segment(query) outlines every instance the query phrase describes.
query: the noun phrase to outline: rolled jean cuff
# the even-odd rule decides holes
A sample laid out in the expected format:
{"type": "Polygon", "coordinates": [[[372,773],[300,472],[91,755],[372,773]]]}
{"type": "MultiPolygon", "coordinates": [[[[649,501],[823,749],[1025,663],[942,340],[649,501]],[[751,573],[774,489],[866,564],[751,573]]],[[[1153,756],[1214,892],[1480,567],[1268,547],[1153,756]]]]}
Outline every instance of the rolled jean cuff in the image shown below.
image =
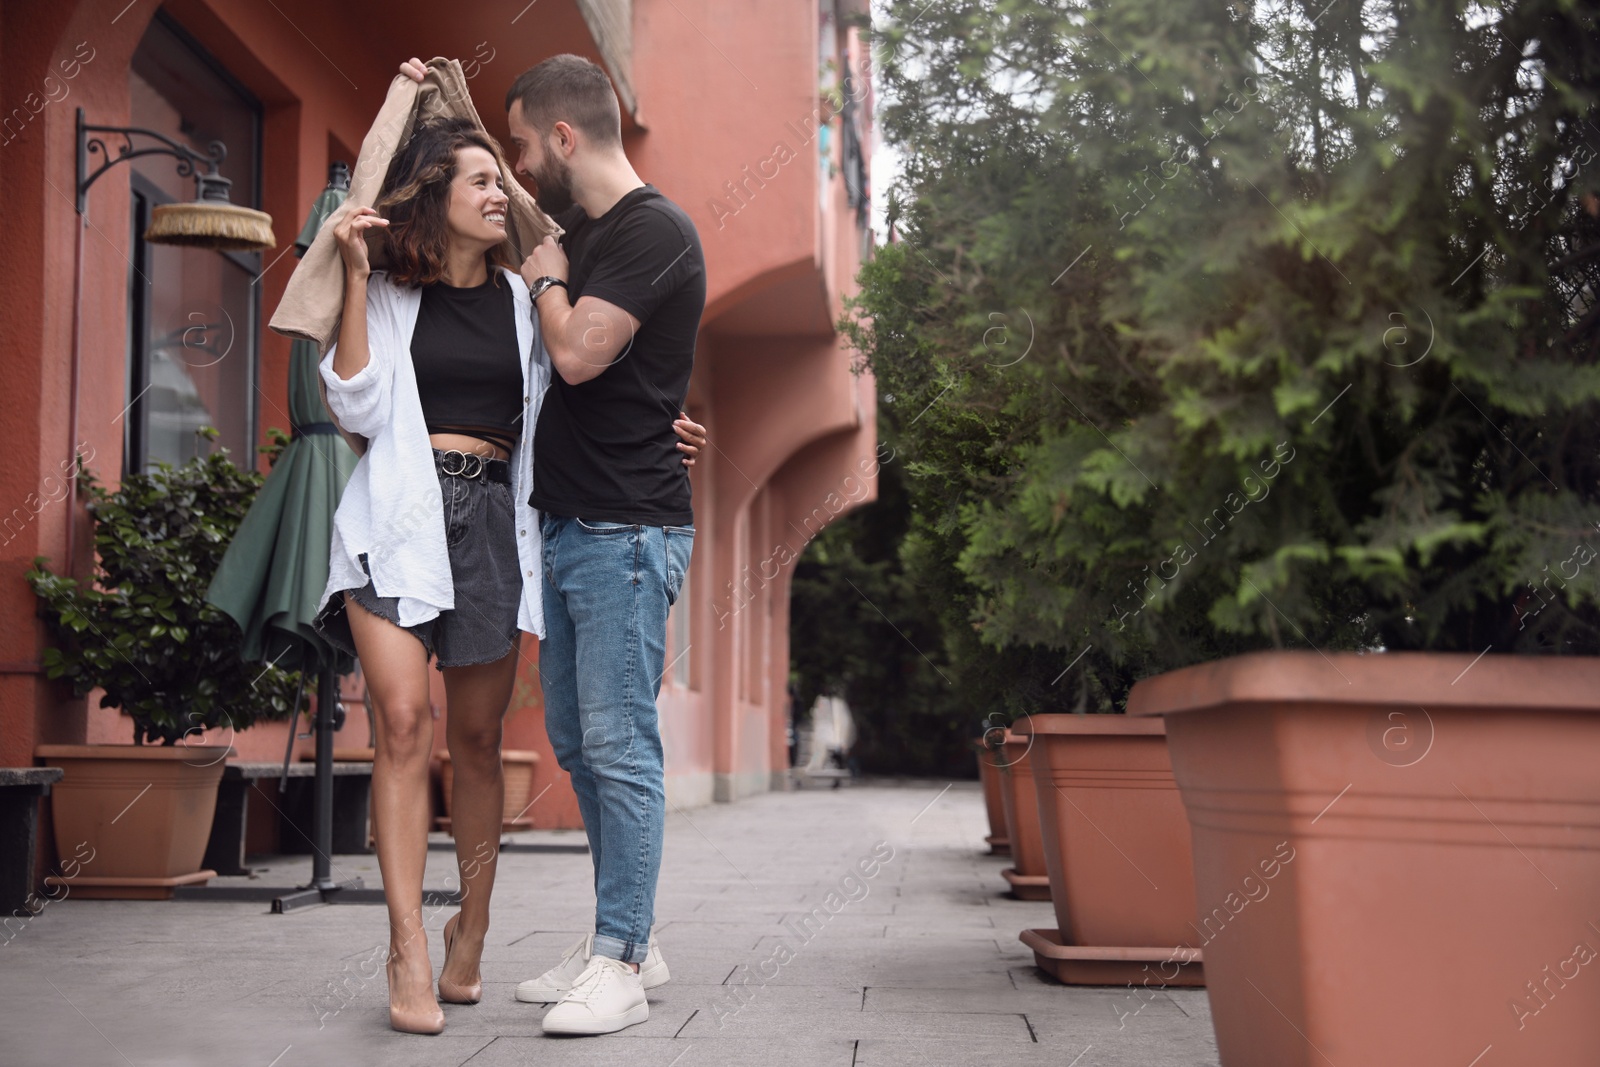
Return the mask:
{"type": "Polygon", "coordinates": [[[642,964],[648,952],[648,942],[628,942],[605,935],[596,934],[593,943],[593,955],[615,959],[632,964],[642,964]]]}

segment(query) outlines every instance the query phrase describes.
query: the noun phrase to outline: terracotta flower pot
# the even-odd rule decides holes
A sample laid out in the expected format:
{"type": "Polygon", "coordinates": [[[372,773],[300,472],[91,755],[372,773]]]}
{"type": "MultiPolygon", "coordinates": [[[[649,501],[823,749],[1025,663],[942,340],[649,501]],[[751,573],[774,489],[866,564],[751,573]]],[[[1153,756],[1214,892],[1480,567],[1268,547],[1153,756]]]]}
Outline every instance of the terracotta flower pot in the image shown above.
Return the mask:
{"type": "MultiPolygon", "coordinates": [[[[532,790],[536,765],[540,759],[540,753],[529,750],[503,750],[501,755],[504,784],[504,796],[502,832],[530,829],[535,823],[528,811],[533,799],[532,790]]],[[[447,816],[439,820],[442,827],[449,831],[454,776],[453,763],[448,751],[440,752],[441,766],[441,787],[447,816]]]]}
{"type": "Polygon", "coordinates": [[[1014,897],[1025,900],[1050,900],[1050,886],[1040,827],[1037,796],[1033,783],[1033,774],[1030,749],[1033,738],[1007,731],[1004,742],[992,758],[995,762],[994,770],[1000,780],[1007,835],[1014,866],[1002,871],[1014,897]]]}
{"type": "Polygon", "coordinates": [[[1006,826],[1001,778],[995,767],[994,757],[980,738],[973,742],[979,768],[979,773],[990,831],[985,839],[991,855],[1009,855],[1010,849],[1006,826]]]}
{"type": "Polygon", "coordinates": [[[1030,755],[1045,857],[1058,929],[1024,931],[1021,939],[1033,949],[1039,966],[1065,982],[1083,984],[1203,985],[1198,952],[1178,946],[1195,939],[1196,906],[1188,822],[1172,771],[1163,724],[1159,719],[1131,719],[1124,715],[1049,714],[1020,720],[1011,729],[1034,740],[1030,755]]]}
{"type": "Polygon", "coordinates": [[[69,886],[70,895],[83,898],[170,899],[176,886],[202,883],[216,876],[216,871],[200,869],[216,808],[216,796],[225,761],[234,752],[230,746],[42,745],[34,751],[37,757],[65,774],[52,788],[50,800],[58,856],[76,858],[73,871],[45,879],[50,884],[69,886]]]}
{"type": "Polygon", "coordinates": [[[1593,1063],[1600,991],[1600,659],[1388,653],[1365,654],[1258,653],[1173,672],[1139,683],[1130,694],[1130,713],[1165,714],[1174,769],[1191,821],[1210,1000],[1221,1060],[1228,1067],[1387,1065],[1443,1067],[1593,1063]]]}

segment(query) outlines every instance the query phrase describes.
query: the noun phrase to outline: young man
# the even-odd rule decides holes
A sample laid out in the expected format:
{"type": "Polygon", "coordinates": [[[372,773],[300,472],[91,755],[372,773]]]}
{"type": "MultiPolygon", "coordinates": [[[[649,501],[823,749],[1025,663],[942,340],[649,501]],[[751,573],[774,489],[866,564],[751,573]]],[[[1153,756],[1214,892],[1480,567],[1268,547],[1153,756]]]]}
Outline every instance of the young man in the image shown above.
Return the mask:
{"type": "Polygon", "coordinates": [[[549,237],[522,265],[555,373],[535,428],[532,506],[543,512],[545,638],[539,651],[546,726],[559,763],[571,776],[592,851],[597,901],[595,933],[571,947],[557,967],[517,987],[518,1000],[556,1003],[542,1022],[547,1034],[611,1033],[649,1018],[644,990],[667,981],[668,970],[650,933],[664,830],[663,753],[655,701],[663,675],[666,620],[685,578],[694,540],[690,487],[672,426],[686,398],[706,289],[704,262],[696,229],[685,212],[637,176],[622,149],[618,100],[604,70],[585,58],[560,54],[528,70],[512,84],[506,103],[517,171],[536,182],[538,203],[566,230],[561,243],[549,237]]]}

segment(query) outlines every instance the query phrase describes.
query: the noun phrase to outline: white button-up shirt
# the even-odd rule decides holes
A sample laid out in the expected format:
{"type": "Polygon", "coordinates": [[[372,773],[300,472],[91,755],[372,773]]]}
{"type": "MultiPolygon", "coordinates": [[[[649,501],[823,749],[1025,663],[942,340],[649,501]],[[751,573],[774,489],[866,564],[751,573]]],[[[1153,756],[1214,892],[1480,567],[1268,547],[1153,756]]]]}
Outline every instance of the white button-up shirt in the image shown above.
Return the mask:
{"type": "MultiPolygon", "coordinates": [[[[446,542],[442,497],[411,358],[411,341],[421,302],[421,290],[394,285],[386,272],[374,272],[368,278],[367,299],[369,363],[346,381],[332,369],[337,345],[331,347],[319,365],[331,411],[343,428],[368,439],[368,447],[352,473],[334,518],[328,583],[321,602],[367,582],[358,557],[365,552],[376,595],[399,598],[399,625],[410,627],[454,608],[454,589],[446,542]]],[[[524,404],[519,444],[512,458],[512,492],[520,568],[525,576],[518,616],[519,629],[544,637],[541,571],[542,540],[539,513],[527,504],[532,485],[534,429],[551,370],[525,283],[517,272],[502,268],[502,275],[512,287],[518,344],[523,353],[524,404]]]]}

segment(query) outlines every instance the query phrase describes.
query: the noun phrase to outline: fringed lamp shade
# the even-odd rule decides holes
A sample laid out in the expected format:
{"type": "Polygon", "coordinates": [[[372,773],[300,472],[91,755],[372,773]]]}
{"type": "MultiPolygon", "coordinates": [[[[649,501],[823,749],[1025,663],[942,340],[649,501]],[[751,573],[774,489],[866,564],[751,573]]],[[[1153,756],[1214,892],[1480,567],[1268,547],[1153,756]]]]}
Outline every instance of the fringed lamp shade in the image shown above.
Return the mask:
{"type": "Polygon", "coordinates": [[[161,205],[152,209],[151,222],[144,235],[146,241],[157,244],[180,245],[213,250],[247,252],[275,248],[270,216],[262,212],[225,202],[200,200],[193,202],[161,205]]]}
{"type": "Polygon", "coordinates": [[[154,244],[178,245],[221,251],[261,251],[275,247],[271,217],[266,213],[229,203],[228,197],[229,181],[212,175],[202,175],[199,179],[199,199],[191,202],[161,205],[154,208],[143,239],[154,244]]]}
{"type": "Polygon", "coordinates": [[[76,209],[80,215],[85,211],[88,188],[108,169],[141,156],[165,155],[177,158],[179,176],[196,176],[197,198],[193,202],[155,206],[144,239],[155,244],[178,245],[218,251],[247,252],[262,251],[276,247],[269,214],[229,203],[230,181],[219,174],[219,168],[227,155],[225,143],[212,140],[205,154],[155,131],[140,128],[88,125],[83,107],[76,110],[76,209]],[[110,134],[123,139],[115,156],[99,134],[110,134]],[[135,137],[156,142],[154,146],[135,147],[135,137]],[[97,156],[104,161],[90,172],[89,157],[97,156]],[[196,174],[196,165],[206,165],[208,172],[196,174]]]}

